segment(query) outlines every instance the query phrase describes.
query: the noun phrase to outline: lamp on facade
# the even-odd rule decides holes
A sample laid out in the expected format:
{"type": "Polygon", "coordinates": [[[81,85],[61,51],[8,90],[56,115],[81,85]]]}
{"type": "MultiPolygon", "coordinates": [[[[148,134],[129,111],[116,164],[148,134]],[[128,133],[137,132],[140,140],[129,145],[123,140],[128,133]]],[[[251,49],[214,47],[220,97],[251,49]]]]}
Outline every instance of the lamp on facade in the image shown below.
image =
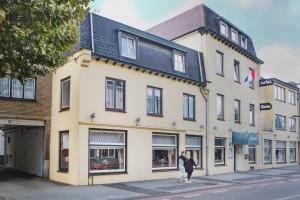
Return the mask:
{"type": "Polygon", "coordinates": [[[94,113],[93,112],[90,116],[92,120],[92,121],[96,118],[96,114],[94,113]]]}
{"type": "Polygon", "coordinates": [[[140,117],[139,116],[136,120],[136,126],[140,126],[139,125],[141,121],[140,117]]]}
{"type": "Polygon", "coordinates": [[[175,125],[177,124],[175,120],[173,123],[172,121],[172,126],[177,126],[175,125]]]}

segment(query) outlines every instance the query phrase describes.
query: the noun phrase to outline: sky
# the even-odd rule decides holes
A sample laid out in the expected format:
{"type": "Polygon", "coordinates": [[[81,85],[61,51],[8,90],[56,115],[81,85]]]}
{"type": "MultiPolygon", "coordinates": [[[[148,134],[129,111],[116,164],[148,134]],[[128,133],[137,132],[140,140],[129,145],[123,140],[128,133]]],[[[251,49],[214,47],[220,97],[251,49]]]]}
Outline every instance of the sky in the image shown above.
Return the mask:
{"type": "Polygon", "coordinates": [[[256,49],[257,57],[261,59],[266,63],[261,66],[262,76],[266,78],[275,77],[285,81],[289,81],[300,82],[300,0],[93,0],[92,9],[98,14],[143,30],[145,30],[155,25],[181,13],[197,5],[203,3],[225,18],[245,32],[252,38],[256,49]]]}

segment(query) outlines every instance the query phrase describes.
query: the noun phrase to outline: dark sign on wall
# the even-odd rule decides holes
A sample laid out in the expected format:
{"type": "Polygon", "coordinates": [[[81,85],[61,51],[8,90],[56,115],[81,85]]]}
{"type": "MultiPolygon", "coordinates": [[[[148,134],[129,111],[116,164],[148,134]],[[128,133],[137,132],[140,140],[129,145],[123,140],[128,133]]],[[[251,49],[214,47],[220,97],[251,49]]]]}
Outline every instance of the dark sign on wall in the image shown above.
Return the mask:
{"type": "Polygon", "coordinates": [[[260,108],[261,112],[263,110],[271,110],[272,108],[272,104],[268,103],[263,103],[261,105],[260,103],[260,108]]]}
{"type": "Polygon", "coordinates": [[[274,81],[271,79],[263,79],[259,81],[259,86],[262,87],[266,86],[273,85],[274,81]]]}

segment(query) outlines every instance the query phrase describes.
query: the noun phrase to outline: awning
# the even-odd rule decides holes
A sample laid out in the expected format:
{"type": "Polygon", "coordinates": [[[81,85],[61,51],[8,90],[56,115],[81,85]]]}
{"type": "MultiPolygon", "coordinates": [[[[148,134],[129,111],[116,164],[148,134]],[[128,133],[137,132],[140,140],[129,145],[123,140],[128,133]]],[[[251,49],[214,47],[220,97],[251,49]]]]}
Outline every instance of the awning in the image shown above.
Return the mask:
{"type": "Polygon", "coordinates": [[[259,143],[258,133],[250,132],[237,132],[233,131],[232,134],[232,144],[236,144],[253,145],[258,145],[259,143]]]}

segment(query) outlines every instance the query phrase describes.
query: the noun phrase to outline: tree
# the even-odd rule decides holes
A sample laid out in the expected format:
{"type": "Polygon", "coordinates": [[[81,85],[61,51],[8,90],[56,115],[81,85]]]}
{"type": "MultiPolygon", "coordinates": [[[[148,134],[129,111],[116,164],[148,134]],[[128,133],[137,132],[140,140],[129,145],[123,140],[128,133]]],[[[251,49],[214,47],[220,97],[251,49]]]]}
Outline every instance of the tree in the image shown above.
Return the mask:
{"type": "Polygon", "coordinates": [[[90,0],[0,0],[0,78],[8,73],[13,77],[17,78],[22,81],[30,77],[43,76],[63,65],[67,61],[64,53],[74,45],[78,38],[78,31],[80,24],[83,19],[88,7],[90,0]]]}

